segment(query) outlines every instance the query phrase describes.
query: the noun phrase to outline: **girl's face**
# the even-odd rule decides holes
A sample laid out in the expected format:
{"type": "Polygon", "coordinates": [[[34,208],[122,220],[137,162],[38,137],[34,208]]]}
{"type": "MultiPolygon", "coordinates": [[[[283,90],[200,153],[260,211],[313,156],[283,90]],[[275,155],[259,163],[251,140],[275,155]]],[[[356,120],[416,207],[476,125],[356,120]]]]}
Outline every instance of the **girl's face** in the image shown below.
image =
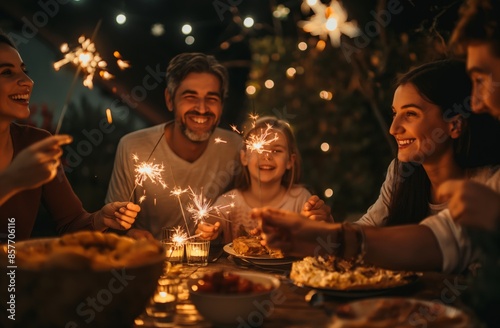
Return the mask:
{"type": "Polygon", "coordinates": [[[443,154],[448,153],[453,154],[453,149],[452,138],[456,138],[460,135],[461,123],[455,119],[449,122],[445,121],[441,109],[436,105],[429,102],[420,96],[416,87],[411,82],[398,87],[394,95],[392,108],[393,112],[393,121],[390,128],[390,134],[394,136],[397,142],[398,148],[398,159],[403,162],[407,162],[430,163],[435,160],[440,159],[443,154]]]}
{"type": "Polygon", "coordinates": [[[25,119],[29,117],[30,111],[28,105],[34,82],[27,75],[25,66],[19,54],[15,49],[4,43],[0,43],[0,120],[7,120],[11,121],[15,119],[25,119]]]}
{"type": "Polygon", "coordinates": [[[271,139],[277,136],[277,139],[269,143],[270,144],[263,147],[263,151],[260,153],[254,150],[247,149],[240,152],[240,158],[243,165],[247,167],[250,175],[251,182],[269,183],[272,182],[280,184],[283,176],[288,169],[291,169],[295,160],[295,154],[290,154],[286,137],[281,131],[273,130],[269,137],[271,139]]]}

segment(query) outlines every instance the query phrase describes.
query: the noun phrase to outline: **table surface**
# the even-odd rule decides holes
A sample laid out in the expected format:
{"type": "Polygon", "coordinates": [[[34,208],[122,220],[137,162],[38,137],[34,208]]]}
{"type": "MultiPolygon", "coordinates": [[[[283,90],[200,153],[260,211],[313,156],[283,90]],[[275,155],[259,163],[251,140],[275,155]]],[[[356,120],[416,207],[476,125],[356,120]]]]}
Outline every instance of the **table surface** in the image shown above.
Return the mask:
{"type": "MultiPolygon", "coordinates": [[[[286,300],[280,304],[275,304],[271,315],[267,315],[262,327],[266,328],[299,327],[328,327],[332,321],[323,309],[312,307],[305,299],[306,294],[312,289],[294,285],[287,277],[291,266],[256,266],[224,254],[215,262],[209,262],[208,266],[200,267],[187,266],[183,264],[181,277],[184,281],[194,275],[201,275],[206,272],[217,270],[235,271],[240,270],[250,270],[269,273],[274,275],[280,279],[281,283],[280,289],[286,300]]],[[[472,313],[461,301],[459,296],[466,287],[463,277],[429,272],[424,274],[415,284],[384,294],[371,297],[406,297],[437,302],[458,308],[473,317],[472,313]]],[[[185,284],[179,295],[174,327],[212,327],[198,313],[190,301],[185,284]]],[[[361,299],[349,297],[327,296],[325,304],[327,308],[333,310],[340,305],[361,299]]],[[[135,321],[135,328],[142,328],[155,327],[155,322],[144,313],[135,321]]]]}

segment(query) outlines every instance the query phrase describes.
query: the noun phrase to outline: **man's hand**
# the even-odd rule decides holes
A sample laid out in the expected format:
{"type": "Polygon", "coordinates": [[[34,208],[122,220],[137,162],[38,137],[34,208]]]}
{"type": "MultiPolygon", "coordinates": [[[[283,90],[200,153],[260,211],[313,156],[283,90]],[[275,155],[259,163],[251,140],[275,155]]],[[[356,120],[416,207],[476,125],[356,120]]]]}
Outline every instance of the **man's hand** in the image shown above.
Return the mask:
{"type": "Polygon", "coordinates": [[[113,202],[105,205],[96,216],[95,227],[100,230],[106,227],[119,230],[126,230],[130,229],[136,218],[141,209],[139,205],[129,202],[113,202]]]}
{"type": "Polygon", "coordinates": [[[219,234],[220,222],[216,222],[213,224],[206,223],[204,222],[200,222],[197,227],[195,234],[200,236],[199,237],[199,238],[207,240],[213,240],[217,238],[219,234]]]}

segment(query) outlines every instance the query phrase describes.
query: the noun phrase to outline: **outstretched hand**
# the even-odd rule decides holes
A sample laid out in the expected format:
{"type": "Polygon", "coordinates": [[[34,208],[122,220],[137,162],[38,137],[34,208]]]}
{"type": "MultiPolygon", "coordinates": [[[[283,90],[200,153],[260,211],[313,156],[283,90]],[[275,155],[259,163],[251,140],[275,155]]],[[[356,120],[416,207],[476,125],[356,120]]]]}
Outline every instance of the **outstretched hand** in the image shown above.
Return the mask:
{"type": "Polygon", "coordinates": [[[438,197],[444,201],[448,200],[448,208],[454,220],[466,226],[470,226],[492,231],[496,229],[499,225],[500,215],[500,194],[482,184],[468,180],[451,180],[442,184],[438,189],[438,197]]]}
{"type": "Polygon", "coordinates": [[[113,202],[105,205],[96,216],[96,221],[95,226],[98,228],[102,228],[106,227],[119,230],[126,230],[130,229],[136,218],[141,209],[139,205],[129,202],[113,202]]]}
{"type": "Polygon", "coordinates": [[[333,218],[331,214],[331,210],[329,206],[321,199],[317,195],[313,195],[305,202],[303,206],[300,214],[312,220],[321,221],[334,222],[333,218]]]}
{"type": "Polygon", "coordinates": [[[333,253],[339,247],[336,243],[337,232],[339,229],[340,224],[332,224],[319,221],[309,220],[303,216],[297,213],[289,211],[270,208],[252,209],[251,218],[259,221],[259,225],[262,232],[263,242],[272,248],[281,249],[286,255],[302,257],[319,255],[321,253],[333,253]]]}

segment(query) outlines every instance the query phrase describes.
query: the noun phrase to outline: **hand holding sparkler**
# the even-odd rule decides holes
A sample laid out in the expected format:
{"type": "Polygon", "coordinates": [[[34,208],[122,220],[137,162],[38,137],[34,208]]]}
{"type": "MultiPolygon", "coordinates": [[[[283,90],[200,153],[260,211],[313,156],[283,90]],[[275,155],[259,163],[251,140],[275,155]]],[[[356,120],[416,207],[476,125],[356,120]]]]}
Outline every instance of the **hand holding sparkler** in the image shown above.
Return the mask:
{"type": "Polygon", "coordinates": [[[204,222],[200,222],[197,226],[195,233],[202,239],[208,240],[212,240],[216,239],[219,235],[220,231],[220,222],[216,222],[213,224],[208,223],[204,222]]]}
{"type": "Polygon", "coordinates": [[[307,217],[311,220],[318,221],[335,222],[331,214],[331,210],[329,206],[321,199],[317,195],[313,195],[307,200],[303,206],[301,211],[301,215],[307,217]]]}
{"type": "Polygon", "coordinates": [[[93,223],[96,230],[104,230],[107,228],[122,230],[130,229],[136,218],[138,213],[141,210],[139,205],[134,204],[129,202],[113,202],[107,204],[99,211],[95,214],[93,223]]]}

